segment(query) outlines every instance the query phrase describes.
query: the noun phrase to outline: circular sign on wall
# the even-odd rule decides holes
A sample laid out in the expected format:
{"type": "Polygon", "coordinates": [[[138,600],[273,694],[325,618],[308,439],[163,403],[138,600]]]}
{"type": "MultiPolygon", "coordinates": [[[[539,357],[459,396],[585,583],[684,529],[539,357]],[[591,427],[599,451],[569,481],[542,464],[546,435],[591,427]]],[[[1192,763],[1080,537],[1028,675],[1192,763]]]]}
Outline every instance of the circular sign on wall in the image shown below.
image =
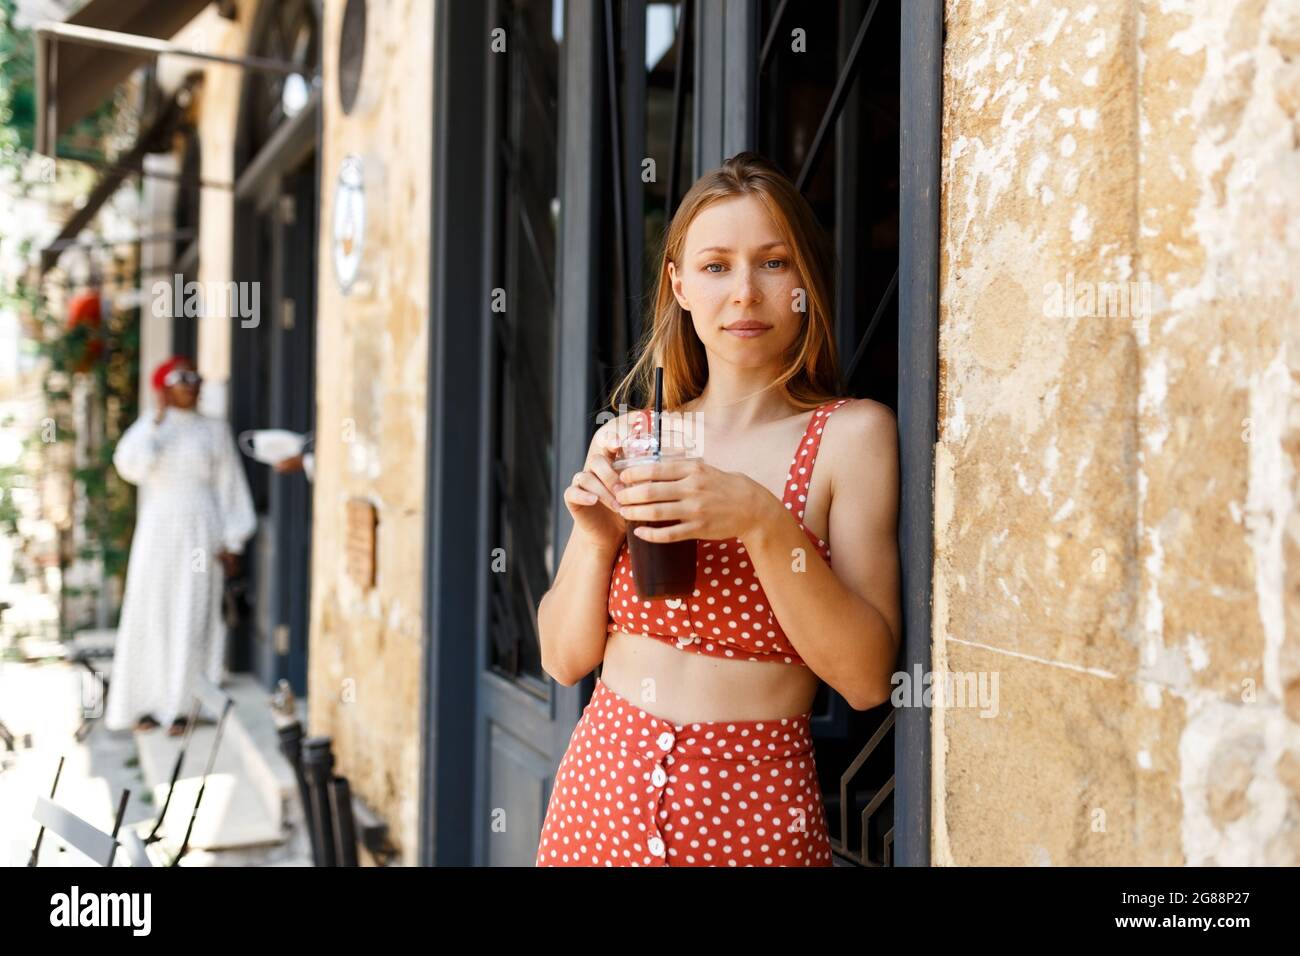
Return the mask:
{"type": "Polygon", "coordinates": [[[366,212],[363,173],[361,158],[353,153],[343,158],[338,176],[334,201],[332,235],[334,269],[342,292],[346,294],[352,289],[357,277],[364,248],[366,212]]]}
{"type": "Polygon", "coordinates": [[[338,94],[342,111],[346,115],[351,113],[356,102],[362,78],[366,32],[366,0],[347,0],[340,31],[338,62],[338,94]]]}

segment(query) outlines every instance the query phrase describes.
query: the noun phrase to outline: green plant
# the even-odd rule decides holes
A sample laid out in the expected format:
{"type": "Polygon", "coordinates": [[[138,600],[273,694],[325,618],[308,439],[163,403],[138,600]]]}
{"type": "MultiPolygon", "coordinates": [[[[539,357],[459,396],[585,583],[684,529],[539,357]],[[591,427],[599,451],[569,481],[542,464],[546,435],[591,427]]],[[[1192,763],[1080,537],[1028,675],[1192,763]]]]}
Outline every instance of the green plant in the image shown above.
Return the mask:
{"type": "MultiPolygon", "coordinates": [[[[119,578],[125,573],[135,509],[134,491],[112,468],[113,453],[120,435],[135,417],[138,364],[138,310],[107,310],[99,327],[79,325],[69,329],[22,275],[0,292],[0,307],[10,307],[30,317],[36,351],[46,360],[43,387],[48,422],[27,438],[26,448],[47,466],[57,459],[53,450],[77,438],[71,403],[73,377],[80,374],[90,386],[89,393],[95,420],[104,422],[101,436],[89,436],[89,458],[69,472],[87,506],[82,547],[71,557],[102,561],[106,579],[119,578]],[[95,341],[100,347],[92,364],[85,361],[95,341]]],[[[3,469],[4,491],[0,495],[0,530],[18,536],[18,510],[12,493],[23,484],[24,463],[3,469]]],[[[87,593],[87,589],[65,586],[64,595],[69,598],[87,593]]]]}
{"type": "MultiPolygon", "coordinates": [[[[27,438],[23,467],[66,469],[71,457],[65,446],[75,438],[72,397],[76,375],[88,382],[93,421],[103,424],[80,445],[92,454],[69,474],[87,508],[82,546],[75,555],[60,547],[60,565],[65,572],[68,559],[102,560],[106,579],[124,575],[134,515],[134,490],[111,469],[112,455],[120,434],[135,417],[138,362],[138,309],[107,310],[98,326],[83,323],[69,329],[61,316],[54,314],[38,281],[26,275],[0,278],[0,309],[11,309],[24,319],[26,347],[45,360],[44,394],[48,427],[27,438]]],[[[35,43],[32,31],[15,26],[18,0],[0,0],[0,180],[13,192],[27,193],[35,184],[25,179],[34,146],[36,120],[35,43]]],[[[126,139],[140,119],[127,104],[126,87],[120,85],[113,95],[59,138],[57,156],[101,161],[112,160],[111,143],[126,139]]],[[[0,532],[18,536],[18,507],[12,492],[18,487],[19,474],[5,472],[0,497],[0,532]]],[[[4,223],[3,240],[24,262],[34,261],[33,241],[40,229],[24,236],[22,223],[4,223]]],[[[128,287],[139,283],[138,270],[116,260],[110,267],[128,287]]],[[[59,183],[65,193],[70,182],[60,177],[59,183]]],[[[65,597],[77,592],[64,588],[65,597]]]]}
{"type": "MultiPolygon", "coordinates": [[[[34,147],[37,107],[35,72],[35,40],[32,31],[15,26],[16,0],[0,0],[0,167],[8,167],[14,180],[34,147]]],[[[60,155],[74,155],[96,161],[109,159],[103,147],[119,127],[122,119],[120,102],[115,97],[108,100],[75,124],[59,141],[69,149],[60,149],[60,155]]]]}

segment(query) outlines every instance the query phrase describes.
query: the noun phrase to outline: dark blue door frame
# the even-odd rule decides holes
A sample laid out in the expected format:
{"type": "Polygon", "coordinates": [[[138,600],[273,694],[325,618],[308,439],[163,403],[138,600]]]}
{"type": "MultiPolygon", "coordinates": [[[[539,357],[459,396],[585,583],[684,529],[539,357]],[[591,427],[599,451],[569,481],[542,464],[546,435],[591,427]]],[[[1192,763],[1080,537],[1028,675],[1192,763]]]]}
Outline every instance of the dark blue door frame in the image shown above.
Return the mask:
{"type": "MultiPolygon", "coordinates": [[[[238,317],[230,322],[229,418],[233,431],[279,427],[305,432],[315,429],[315,315],[322,110],[319,91],[314,91],[304,109],[268,130],[259,128],[259,73],[244,76],[234,151],[237,176],[234,192],[233,273],[237,281],[259,283],[258,322],[246,328],[238,317]]],[[[231,670],[251,670],[268,690],[284,677],[300,697],[307,692],[312,487],[302,474],[277,475],[267,466],[241,457],[259,516],[259,529],[245,548],[242,573],[247,577],[254,602],[251,617],[231,637],[231,670]]],[[[273,4],[261,4],[249,31],[249,54],[262,54],[278,10],[273,4]]],[[[320,2],[313,0],[302,9],[313,24],[320,24],[320,2]]]]}
{"type": "MultiPolygon", "coordinates": [[[[422,760],[418,859],[426,866],[532,862],[520,837],[541,822],[527,818],[544,805],[552,771],[592,689],[593,676],[567,688],[553,683],[547,700],[489,673],[485,661],[489,542],[486,501],[492,470],[486,433],[493,404],[483,358],[487,353],[489,290],[499,283],[488,267],[492,140],[465,132],[490,129],[494,94],[486,37],[496,24],[493,5],[446,3],[437,7],[433,67],[435,88],[429,358],[424,619],[426,636],[421,708],[422,760]],[[512,835],[500,841],[487,825],[498,813],[512,835]],[[521,780],[512,793],[502,780],[521,780]]],[[[902,490],[899,534],[906,634],[900,667],[930,669],[933,467],[937,414],[938,228],[943,0],[908,0],[901,4],[901,71],[898,413],[902,490]]],[[[598,0],[566,1],[560,91],[560,222],[556,311],[554,476],[567,476],[582,466],[590,436],[593,389],[591,346],[601,304],[590,264],[601,257],[602,165],[608,165],[600,110],[603,4],[598,0]]],[[[744,77],[752,77],[757,19],[755,0],[696,4],[695,173],[755,141],[755,94],[737,95],[744,77]]],[[[930,859],[930,710],[906,707],[896,712],[893,862],[926,866],[930,859]]],[[[554,480],[554,553],[561,553],[572,524],[560,497],[567,481],[554,480]]]]}
{"type": "Polygon", "coordinates": [[[423,621],[426,628],[420,718],[422,760],[418,859],[422,865],[466,865],[471,861],[472,835],[465,822],[473,819],[474,734],[470,732],[476,708],[475,677],[480,619],[476,596],[483,552],[477,507],[486,476],[482,469],[481,369],[477,365],[485,335],[481,317],[486,287],[481,283],[485,142],[467,131],[481,129],[487,102],[484,85],[488,23],[485,4],[442,3],[437,6],[434,39],[433,189],[428,385],[425,574],[423,621]]]}
{"type": "MultiPolygon", "coordinates": [[[[937,438],[938,355],[938,298],[943,22],[943,0],[905,0],[901,5],[901,89],[905,104],[900,131],[899,370],[898,418],[901,493],[899,531],[904,622],[903,669],[910,674],[915,666],[930,674],[933,559],[934,444],[937,438]]],[[[931,710],[927,707],[906,707],[898,709],[895,741],[896,795],[894,846],[897,865],[924,866],[931,862],[931,710]]]]}

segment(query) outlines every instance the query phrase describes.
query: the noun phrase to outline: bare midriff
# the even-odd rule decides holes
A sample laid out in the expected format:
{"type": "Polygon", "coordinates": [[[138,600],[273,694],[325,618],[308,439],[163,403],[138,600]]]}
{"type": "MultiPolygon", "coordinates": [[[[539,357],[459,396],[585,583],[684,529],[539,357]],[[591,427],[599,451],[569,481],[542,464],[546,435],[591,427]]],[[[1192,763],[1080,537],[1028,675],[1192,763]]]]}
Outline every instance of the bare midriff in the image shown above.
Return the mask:
{"type": "Polygon", "coordinates": [[[723,720],[764,720],[799,716],[811,709],[820,681],[809,667],[768,661],[731,660],[685,651],[655,638],[615,630],[608,635],[600,679],[613,691],[644,708],[648,713],[676,723],[723,720]]]}

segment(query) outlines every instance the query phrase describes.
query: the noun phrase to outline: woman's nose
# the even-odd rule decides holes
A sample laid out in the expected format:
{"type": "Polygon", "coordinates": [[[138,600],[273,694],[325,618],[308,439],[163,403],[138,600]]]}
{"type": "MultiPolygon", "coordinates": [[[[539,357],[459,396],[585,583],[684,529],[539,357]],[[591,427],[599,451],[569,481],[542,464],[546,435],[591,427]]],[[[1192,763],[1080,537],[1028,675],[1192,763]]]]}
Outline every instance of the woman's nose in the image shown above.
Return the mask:
{"type": "Polygon", "coordinates": [[[735,271],[736,281],[733,291],[733,300],[736,304],[743,305],[755,304],[761,301],[758,285],[750,269],[739,269],[735,271]]]}

